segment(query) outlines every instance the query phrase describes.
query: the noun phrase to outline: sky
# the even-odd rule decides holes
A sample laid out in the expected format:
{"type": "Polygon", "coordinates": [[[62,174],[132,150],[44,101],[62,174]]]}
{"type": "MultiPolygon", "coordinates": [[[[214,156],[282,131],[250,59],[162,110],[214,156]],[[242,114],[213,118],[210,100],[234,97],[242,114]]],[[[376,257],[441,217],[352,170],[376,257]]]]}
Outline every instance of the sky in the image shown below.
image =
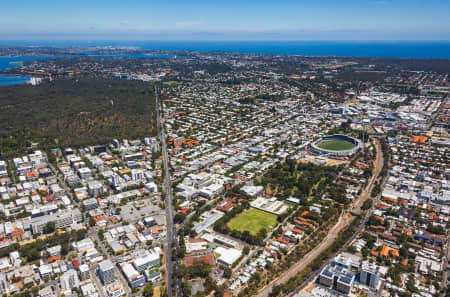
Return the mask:
{"type": "Polygon", "coordinates": [[[57,0],[6,0],[0,2],[0,40],[450,40],[450,0],[444,0],[291,0],[211,0],[207,1],[193,0],[173,0],[169,1],[137,0],[75,0],[69,1],[57,0]]]}

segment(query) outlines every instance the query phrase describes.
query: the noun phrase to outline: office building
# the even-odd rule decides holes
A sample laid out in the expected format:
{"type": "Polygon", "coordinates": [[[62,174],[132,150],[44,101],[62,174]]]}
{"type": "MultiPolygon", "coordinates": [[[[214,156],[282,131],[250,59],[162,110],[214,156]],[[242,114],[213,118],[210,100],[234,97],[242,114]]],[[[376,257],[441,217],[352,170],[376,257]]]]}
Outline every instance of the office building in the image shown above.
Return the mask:
{"type": "Polygon", "coordinates": [[[136,258],[133,262],[133,264],[136,270],[140,272],[146,269],[156,267],[160,265],[160,255],[157,251],[151,250],[150,253],[143,257],[136,258]]]}
{"type": "Polygon", "coordinates": [[[83,264],[79,266],[79,276],[81,281],[85,281],[89,279],[90,277],[89,266],[87,264],[83,264]]]}
{"type": "Polygon", "coordinates": [[[131,173],[132,177],[132,180],[135,181],[140,181],[144,179],[144,175],[142,170],[140,169],[132,169],[131,173]]]}
{"type": "Polygon", "coordinates": [[[354,273],[347,269],[341,266],[332,264],[326,266],[321,272],[319,276],[319,282],[321,285],[339,292],[346,295],[350,293],[350,291],[353,286],[355,279],[354,273]]]}
{"type": "Polygon", "coordinates": [[[115,174],[112,177],[112,185],[114,189],[119,190],[121,189],[124,182],[124,180],[119,176],[121,175],[115,174]]]}
{"type": "Polygon", "coordinates": [[[145,279],[144,275],[141,275],[131,264],[127,263],[123,263],[121,266],[122,271],[128,282],[131,288],[135,288],[143,286],[145,283],[145,279]]]}
{"type": "Polygon", "coordinates": [[[90,181],[92,182],[88,182],[88,192],[91,196],[95,196],[95,197],[99,196],[103,194],[103,185],[101,182],[97,181],[90,181]]]}
{"type": "Polygon", "coordinates": [[[80,223],[82,220],[82,216],[81,212],[77,209],[73,210],[67,210],[51,214],[33,218],[31,220],[31,225],[33,234],[38,234],[43,232],[43,229],[47,223],[54,222],[56,227],[54,228],[59,229],[71,226],[74,223],[80,223]]]}
{"type": "Polygon", "coordinates": [[[106,260],[99,263],[98,266],[97,272],[100,279],[104,284],[108,284],[114,282],[115,280],[115,271],[113,263],[109,260],[106,260]]]}
{"type": "Polygon", "coordinates": [[[82,167],[84,168],[79,168],[78,170],[78,174],[80,178],[85,180],[92,177],[92,173],[90,169],[86,167],[82,167]]]}
{"type": "Polygon", "coordinates": [[[93,198],[91,198],[83,201],[82,203],[86,210],[90,210],[98,208],[99,205],[97,199],[93,198]]]}
{"type": "Polygon", "coordinates": [[[69,269],[71,270],[66,271],[60,278],[61,289],[64,291],[70,289],[74,287],[78,287],[79,285],[79,281],[77,273],[74,269],[69,269]]]}

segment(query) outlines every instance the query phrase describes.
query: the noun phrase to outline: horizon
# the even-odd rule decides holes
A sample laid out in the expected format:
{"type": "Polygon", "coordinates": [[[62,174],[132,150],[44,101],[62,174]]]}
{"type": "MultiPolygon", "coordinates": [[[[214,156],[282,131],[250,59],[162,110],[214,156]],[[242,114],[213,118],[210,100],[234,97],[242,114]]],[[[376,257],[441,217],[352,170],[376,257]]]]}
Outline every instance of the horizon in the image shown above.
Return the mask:
{"type": "Polygon", "coordinates": [[[0,40],[0,47],[18,47],[81,48],[134,48],[138,50],[211,52],[243,53],[256,54],[289,55],[307,56],[362,57],[387,58],[415,58],[450,59],[450,41],[444,40],[330,40],[0,40]]]}
{"type": "Polygon", "coordinates": [[[185,42],[183,41],[190,42],[319,42],[351,42],[360,43],[389,42],[395,43],[396,42],[415,42],[446,43],[450,42],[450,39],[445,39],[441,40],[435,39],[0,39],[0,42],[185,42]]]}

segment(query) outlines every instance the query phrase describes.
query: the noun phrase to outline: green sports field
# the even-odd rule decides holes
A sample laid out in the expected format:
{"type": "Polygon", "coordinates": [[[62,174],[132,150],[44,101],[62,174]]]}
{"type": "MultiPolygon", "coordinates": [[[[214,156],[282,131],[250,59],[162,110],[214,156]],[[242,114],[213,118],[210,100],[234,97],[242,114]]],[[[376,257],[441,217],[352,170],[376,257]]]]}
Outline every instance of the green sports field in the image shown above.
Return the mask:
{"type": "Polygon", "coordinates": [[[276,215],[256,209],[251,209],[243,212],[238,215],[229,221],[227,225],[230,229],[243,232],[244,231],[249,231],[251,235],[256,235],[263,227],[266,231],[270,231],[272,229],[278,224],[276,215]]]}
{"type": "Polygon", "coordinates": [[[355,145],[352,143],[347,141],[339,140],[332,140],[328,141],[325,141],[319,144],[318,147],[322,149],[334,151],[340,151],[352,149],[355,145]]]}
{"type": "Polygon", "coordinates": [[[172,85],[176,85],[179,83],[176,81],[167,81],[162,83],[165,85],[172,86],[172,85]]]}

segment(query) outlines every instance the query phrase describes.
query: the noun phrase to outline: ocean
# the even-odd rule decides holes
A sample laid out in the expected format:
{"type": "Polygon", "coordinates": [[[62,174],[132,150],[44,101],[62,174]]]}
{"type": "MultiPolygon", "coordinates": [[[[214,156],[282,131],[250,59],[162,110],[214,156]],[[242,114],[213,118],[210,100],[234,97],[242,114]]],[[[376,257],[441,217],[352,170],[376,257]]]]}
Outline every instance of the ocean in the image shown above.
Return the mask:
{"type": "MultiPolygon", "coordinates": [[[[65,47],[110,46],[115,47],[122,46],[137,47],[143,49],[159,50],[182,51],[186,50],[191,51],[210,52],[214,51],[227,52],[272,54],[277,55],[331,56],[398,58],[450,59],[450,41],[0,41],[0,46],[54,46],[65,47]]],[[[15,67],[25,61],[55,58],[59,57],[38,56],[30,57],[0,57],[0,70],[5,70],[15,67]]],[[[0,75],[0,85],[22,84],[28,81],[31,77],[17,77],[0,75]]],[[[138,54],[104,55],[91,55],[87,53],[79,53],[91,56],[116,57],[157,58],[170,58],[170,55],[151,56],[138,54]]]]}
{"type": "Polygon", "coordinates": [[[22,84],[26,83],[30,81],[31,77],[25,76],[6,75],[0,75],[0,86],[6,86],[13,85],[22,84]]]}
{"type": "Polygon", "coordinates": [[[109,41],[0,41],[0,45],[36,46],[135,46],[142,49],[165,50],[184,50],[208,52],[209,51],[215,51],[249,53],[257,53],[281,55],[333,56],[375,57],[394,58],[419,58],[450,59],[450,41],[128,41],[124,41],[113,40],[109,41]]]}

